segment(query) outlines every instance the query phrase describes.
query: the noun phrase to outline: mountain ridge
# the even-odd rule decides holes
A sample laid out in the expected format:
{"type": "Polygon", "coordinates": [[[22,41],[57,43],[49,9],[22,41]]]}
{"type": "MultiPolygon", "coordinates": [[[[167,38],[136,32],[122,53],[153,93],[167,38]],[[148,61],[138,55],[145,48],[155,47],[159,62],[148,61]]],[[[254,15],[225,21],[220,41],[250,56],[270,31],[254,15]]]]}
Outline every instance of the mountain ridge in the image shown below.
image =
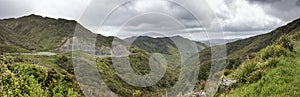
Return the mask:
{"type": "MultiPolygon", "coordinates": [[[[50,95],[54,95],[57,92],[64,91],[66,93],[72,92],[72,88],[79,94],[83,96],[82,92],[76,83],[74,77],[70,76],[65,76],[64,74],[71,74],[73,70],[72,57],[72,52],[50,56],[32,56],[20,55],[12,56],[1,53],[0,62],[2,67],[0,71],[4,70],[6,72],[2,72],[4,77],[0,77],[11,81],[8,83],[13,83],[17,81],[24,82],[24,80],[32,80],[28,82],[36,82],[31,85],[36,85],[39,90],[25,89],[16,84],[11,85],[6,85],[5,88],[15,90],[20,94],[11,94],[14,95],[21,95],[29,91],[37,92],[44,89],[47,91],[52,91],[50,95]],[[66,87],[56,91],[55,86],[60,87],[60,84],[65,84],[63,80],[53,84],[52,83],[62,78],[60,76],[65,77],[69,77],[66,81],[71,86],[63,86],[66,87]],[[36,75],[40,77],[41,81],[39,81],[33,77],[28,75],[36,75]],[[45,77],[50,79],[44,82],[45,77]],[[55,69],[60,70],[63,73],[58,72],[55,69]],[[19,71],[23,75],[18,75],[19,71]],[[56,68],[51,70],[49,67],[56,68]],[[69,87],[69,90],[64,89],[69,87]],[[16,65],[19,68],[15,68],[16,65]],[[42,68],[37,70],[36,68],[42,68]]],[[[166,38],[156,38],[143,37],[135,41],[134,45],[142,47],[142,48],[129,49],[135,53],[129,56],[129,60],[131,64],[131,68],[136,72],[141,75],[149,73],[151,70],[148,65],[150,55],[148,52],[154,53],[159,52],[163,54],[167,61],[169,61],[167,70],[165,76],[155,86],[147,87],[135,87],[125,82],[119,78],[113,66],[112,57],[96,58],[97,67],[101,76],[110,89],[115,93],[121,96],[133,96],[133,94],[140,96],[162,96],[165,89],[172,88],[173,86],[178,80],[180,72],[180,67],[176,67],[180,61],[180,57],[175,51],[177,50],[175,45],[171,41],[170,37],[166,38]],[[151,51],[151,48],[158,48],[151,51]]],[[[68,26],[68,20],[64,21],[56,19],[47,19],[43,17],[30,16],[23,18],[23,21],[16,19],[0,20],[0,44],[0,50],[6,50],[22,52],[24,50],[29,52],[36,51],[41,51],[58,47],[65,44],[64,40],[72,40],[74,27],[76,27],[77,23],[71,22],[68,26]],[[53,39],[59,39],[59,41],[49,47],[43,43],[51,43],[53,39]],[[31,18],[43,19],[43,21],[36,20],[31,18]],[[41,32],[42,34],[33,35],[33,33],[37,33],[41,32]],[[46,29],[51,25],[52,29],[46,29]],[[53,29],[57,30],[62,29],[61,31],[54,31],[53,29]],[[52,31],[57,32],[62,32],[60,33],[52,33],[52,31]],[[63,26],[58,24],[67,24],[63,26]],[[39,43],[44,40],[46,42],[39,43]],[[33,25],[26,25],[28,24],[35,24],[33,25]],[[55,26],[64,27],[60,28],[55,26]],[[19,35],[25,35],[23,36],[17,36],[19,35]],[[26,38],[24,39],[18,39],[20,38],[26,38]],[[37,39],[35,40],[29,40],[31,39],[37,39]]],[[[257,54],[257,52],[265,48],[267,48],[284,35],[292,34],[300,30],[300,19],[298,19],[284,26],[278,28],[268,33],[233,42],[227,44],[227,51],[228,55],[226,73],[230,72],[238,67],[246,60],[250,60],[257,56],[262,56],[257,54]]],[[[199,54],[201,62],[196,68],[200,67],[200,70],[197,85],[195,90],[200,90],[204,88],[206,80],[210,71],[211,53],[211,48],[208,47],[203,49],[199,54]]],[[[111,42],[118,37],[108,37],[100,35],[100,34],[96,36],[96,41],[95,45],[101,49],[102,47],[111,47],[111,42]]],[[[269,53],[269,50],[274,50],[276,46],[273,48],[269,48],[264,55],[271,56],[276,54],[269,53]]],[[[89,72],[93,74],[96,72],[87,70],[84,72],[78,72],[84,74],[89,72]]],[[[93,55],[86,55],[89,57],[83,57],[89,59],[96,57],[93,55]]],[[[83,30],[90,32],[89,30],[79,26],[83,30]]],[[[5,90],[1,91],[5,93],[11,91],[5,90]]],[[[84,80],[92,83],[93,80],[84,80]]],[[[72,41],[67,46],[72,46],[72,41]]],[[[6,84],[4,80],[0,84],[6,84]]],[[[28,84],[26,83],[20,84],[25,86],[28,84]]],[[[297,49],[300,49],[300,45],[299,43],[297,49]]],[[[198,57],[193,57],[192,59],[198,59],[198,57]]],[[[286,45],[284,42],[280,45],[286,45]]],[[[51,92],[43,92],[45,94],[51,92]]]]}
{"type": "MultiPolygon", "coordinates": [[[[74,20],[68,20],[59,18],[57,19],[45,17],[39,15],[31,14],[30,15],[17,18],[9,18],[0,20],[0,29],[2,29],[0,32],[0,44],[1,42],[0,48],[1,48],[0,52],[34,52],[47,51],[64,52],[71,51],[72,47],[72,43],[70,43],[74,35],[75,28],[80,29],[86,33],[91,33],[96,35],[96,51],[100,52],[103,54],[109,54],[111,49],[111,44],[114,39],[120,42],[125,42],[119,38],[112,36],[102,36],[104,35],[94,33],[84,27],[74,20]]],[[[171,47],[175,47],[171,40],[167,39],[169,37],[165,37],[161,40],[165,41],[163,45],[172,45],[171,47]]],[[[200,42],[194,42],[199,45],[199,48],[204,48],[208,46],[200,42]]],[[[160,40],[160,38],[153,38],[149,37],[150,40],[160,40]]],[[[177,38],[186,39],[181,37],[177,38]]],[[[157,43],[151,43],[155,45],[157,43]]],[[[146,40],[142,42],[147,42],[146,40]]],[[[144,49],[144,47],[139,47],[144,49]]],[[[165,52],[160,53],[166,53],[165,52]]],[[[140,40],[142,39],[137,39],[140,40]]]]}
{"type": "MultiPolygon", "coordinates": [[[[226,65],[226,69],[235,69],[243,62],[248,59],[254,58],[256,56],[255,53],[268,46],[272,44],[283,35],[288,34],[292,34],[299,30],[300,30],[300,18],[297,19],[283,26],[277,28],[268,33],[263,34],[251,37],[244,39],[238,40],[234,42],[228,43],[226,44],[227,60],[226,65]]],[[[200,67],[201,71],[199,76],[199,80],[206,80],[208,77],[209,72],[210,68],[211,58],[211,46],[207,48],[203,49],[199,54],[201,62],[200,67]]]]}

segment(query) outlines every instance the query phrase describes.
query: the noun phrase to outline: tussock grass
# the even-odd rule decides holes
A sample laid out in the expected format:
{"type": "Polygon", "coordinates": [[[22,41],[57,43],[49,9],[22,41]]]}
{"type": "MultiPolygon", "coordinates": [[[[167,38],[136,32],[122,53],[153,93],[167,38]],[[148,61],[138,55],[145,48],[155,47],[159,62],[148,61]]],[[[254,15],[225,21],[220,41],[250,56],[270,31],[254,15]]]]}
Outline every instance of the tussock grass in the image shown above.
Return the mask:
{"type": "Polygon", "coordinates": [[[238,86],[233,88],[228,94],[222,94],[218,96],[239,97],[252,97],[256,96],[263,97],[300,97],[300,71],[299,73],[300,67],[300,42],[296,41],[299,37],[299,31],[295,34],[290,36],[286,35],[283,36],[272,45],[269,46],[257,53],[257,56],[253,59],[245,61],[238,69],[228,76],[234,78],[238,80],[238,86]]]}

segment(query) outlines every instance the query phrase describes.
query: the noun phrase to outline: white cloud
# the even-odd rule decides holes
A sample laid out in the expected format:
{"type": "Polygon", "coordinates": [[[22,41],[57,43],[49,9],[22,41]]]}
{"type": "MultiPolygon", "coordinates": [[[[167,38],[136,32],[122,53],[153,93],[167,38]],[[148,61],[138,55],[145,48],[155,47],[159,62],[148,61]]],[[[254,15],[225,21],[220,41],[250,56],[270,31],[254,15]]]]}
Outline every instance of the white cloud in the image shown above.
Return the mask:
{"type": "Polygon", "coordinates": [[[32,11],[33,11],[33,13],[39,14],[50,17],[59,18],[65,18],[69,19],[78,20],[83,12],[85,11],[85,9],[91,1],[92,0],[84,0],[86,1],[80,0],[31,0],[34,8],[32,11]]]}
{"type": "Polygon", "coordinates": [[[170,6],[169,3],[165,2],[167,1],[159,0],[140,0],[136,1],[133,5],[132,7],[131,5],[132,8],[141,13],[145,12],[154,11],[166,10],[170,10],[169,7],[170,6]]]}
{"type": "Polygon", "coordinates": [[[220,18],[219,20],[223,27],[225,31],[242,32],[246,31],[267,30],[273,29],[278,26],[283,24],[283,21],[278,18],[275,17],[265,13],[261,6],[250,4],[245,0],[233,0],[229,1],[225,0],[212,0],[212,2],[216,2],[218,2],[214,4],[212,3],[212,7],[216,13],[220,18]]]}
{"type": "MultiPolygon", "coordinates": [[[[300,0],[277,0],[273,1],[269,0],[264,0],[263,3],[258,0],[207,0],[218,18],[219,19],[214,19],[214,14],[205,14],[206,11],[210,11],[202,5],[197,3],[195,3],[197,10],[203,14],[200,19],[203,25],[199,25],[192,16],[183,7],[163,0],[138,0],[122,6],[112,15],[110,20],[103,26],[104,30],[99,34],[108,35],[116,35],[117,29],[121,24],[136,15],[153,11],[164,13],[185,24],[187,28],[179,29],[181,28],[174,28],[176,23],[161,17],[157,17],[150,15],[143,18],[145,19],[132,19],[135,21],[128,24],[126,24],[122,30],[124,32],[123,37],[127,36],[130,37],[131,35],[153,29],[172,35],[173,34],[180,34],[186,37],[184,30],[192,32],[192,36],[203,35],[204,30],[221,24],[224,29],[226,37],[235,38],[247,37],[267,32],[280,26],[294,19],[300,15],[299,4],[295,4],[300,1],[300,0]]],[[[0,18],[17,17],[32,13],[50,17],[58,18],[75,19],[94,32],[96,32],[100,23],[99,18],[107,15],[107,9],[118,7],[117,2],[122,2],[125,0],[95,0],[97,1],[89,0],[20,0],[0,0],[0,11],[1,13],[0,18]],[[83,13],[87,14],[84,19],[80,19],[83,13]],[[90,8],[87,11],[86,8],[90,8]],[[91,2],[94,4],[89,4],[91,2]]],[[[220,34],[222,32],[217,32],[211,31],[210,33],[220,34]]],[[[197,37],[192,38],[197,40],[197,37]]]]}

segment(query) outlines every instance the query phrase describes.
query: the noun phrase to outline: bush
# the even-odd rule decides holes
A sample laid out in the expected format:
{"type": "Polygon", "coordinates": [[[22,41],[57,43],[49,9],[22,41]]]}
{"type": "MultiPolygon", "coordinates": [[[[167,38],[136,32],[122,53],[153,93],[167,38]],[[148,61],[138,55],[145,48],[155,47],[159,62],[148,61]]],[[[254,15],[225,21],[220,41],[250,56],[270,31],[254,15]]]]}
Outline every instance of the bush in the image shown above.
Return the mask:
{"type": "Polygon", "coordinates": [[[285,56],[289,56],[289,50],[293,49],[293,41],[292,41],[286,37],[283,37],[276,42],[276,44],[269,46],[259,52],[258,53],[259,56],[255,57],[256,58],[250,60],[246,60],[233,74],[232,76],[237,79],[240,83],[252,83],[258,81],[265,73],[268,69],[276,67],[281,59],[280,57],[285,56]],[[291,43],[289,44],[284,44],[282,43],[291,43]]]}
{"type": "Polygon", "coordinates": [[[294,39],[298,41],[300,40],[300,31],[298,32],[296,32],[293,36],[292,34],[292,39],[294,39]]]}
{"type": "MultiPolygon", "coordinates": [[[[294,52],[295,48],[295,41],[292,39],[296,39],[300,37],[300,33],[296,33],[296,34],[288,36],[289,35],[284,35],[279,39],[272,45],[268,46],[257,53],[258,56],[250,60],[245,61],[241,66],[237,68],[237,70],[230,75],[228,76],[231,76],[239,81],[238,86],[235,90],[233,90],[234,95],[232,96],[263,96],[278,95],[271,91],[275,91],[276,93],[280,93],[280,91],[290,92],[288,91],[286,85],[289,84],[285,78],[290,79],[290,76],[282,76],[285,75],[289,75],[288,72],[287,67],[289,67],[291,60],[286,60],[290,58],[294,59],[293,55],[296,55],[291,52],[294,52]],[[280,84],[279,85],[279,81],[284,84],[285,85],[280,84]],[[278,77],[274,78],[273,77],[277,75],[277,76],[278,77]],[[277,87],[275,88],[269,88],[271,87],[277,87]],[[286,87],[284,88],[281,87],[286,87]]],[[[288,94],[290,95],[292,93],[281,93],[280,95],[282,96],[288,94]]]]}
{"type": "Polygon", "coordinates": [[[26,97],[48,97],[53,96],[66,97],[75,97],[80,96],[81,92],[80,89],[76,83],[74,78],[70,78],[69,75],[67,75],[61,74],[55,71],[52,71],[55,69],[50,69],[42,67],[32,64],[26,64],[18,63],[13,65],[9,64],[2,64],[0,65],[1,69],[0,76],[0,96],[3,97],[21,97],[25,96],[26,97]]]}
{"type": "Polygon", "coordinates": [[[282,46],[290,51],[293,51],[294,47],[294,45],[295,45],[292,37],[287,35],[283,35],[280,39],[277,40],[275,44],[278,45],[282,46]]]}
{"type": "Polygon", "coordinates": [[[74,74],[74,70],[72,62],[72,59],[70,57],[63,55],[59,55],[55,63],[57,64],[62,68],[72,74],[74,74]]]}
{"type": "Polygon", "coordinates": [[[234,72],[233,77],[237,79],[240,83],[244,83],[248,82],[247,78],[249,75],[250,74],[257,69],[255,68],[257,64],[257,62],[252,60],[246,60],[243,65],[236,70],[236,72],[234,72]]]}
{"type": "Polygon", "coordinates": [[[266,47],[266,48],[259,52],[260,57],[257,59],[260,59],[265,60],[270,58],[271,57],[288,56],[287,55],[288,53],[285,48],[280,45],[273,45],[266,47]]]}
{"type": "Polygon", "coordinates": [[[263,69],[272,68],[278,66],[279,62],[280,62],[281,58],[275,57],[277,58],[271,58],[265,62],[261,64],[260,64],[256,67],[259,69],[263,69]]]}

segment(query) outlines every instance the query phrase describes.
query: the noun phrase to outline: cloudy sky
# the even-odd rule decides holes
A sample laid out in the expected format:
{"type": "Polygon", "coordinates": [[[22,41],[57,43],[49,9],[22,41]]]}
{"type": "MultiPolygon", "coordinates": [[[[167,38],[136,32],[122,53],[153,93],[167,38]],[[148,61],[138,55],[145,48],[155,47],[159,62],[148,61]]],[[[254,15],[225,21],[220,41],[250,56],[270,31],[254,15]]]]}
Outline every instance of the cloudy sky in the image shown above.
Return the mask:
{"type": "MultiPolygon", "coordinates": [[[[274,29],[300,17],[300,0],[207,0],[207,4],[202,0],[190,0],[191,3],[184,3],[188,0],[137,0],[124,2],[127,0],[0,0],[0,18],[5,18],[20,17],[25,15],[34,14],[56,18],[63,18],[72,20],[76,20],[87,28],[96,33],[99,33],[108,36],[117,36],[122,38],[131,37],[129,36],[147,35],[158,36],[158,34],[153,34],[153,32],[162,34],[166,36],[171,36],[180,35],[195,40],[207,40],[206,34],[209,33],[217,36],[224,33],[225,39],[244,38],[260,34],[266,33],[274,29]],[[214,30],[216,26],[222,27],[222,30],[214,30]],[[186,1],[184,2],[175,2],[177,1],[186,1]]],[[[222,37],[213,37],[217,39],[222,37]]]]}

